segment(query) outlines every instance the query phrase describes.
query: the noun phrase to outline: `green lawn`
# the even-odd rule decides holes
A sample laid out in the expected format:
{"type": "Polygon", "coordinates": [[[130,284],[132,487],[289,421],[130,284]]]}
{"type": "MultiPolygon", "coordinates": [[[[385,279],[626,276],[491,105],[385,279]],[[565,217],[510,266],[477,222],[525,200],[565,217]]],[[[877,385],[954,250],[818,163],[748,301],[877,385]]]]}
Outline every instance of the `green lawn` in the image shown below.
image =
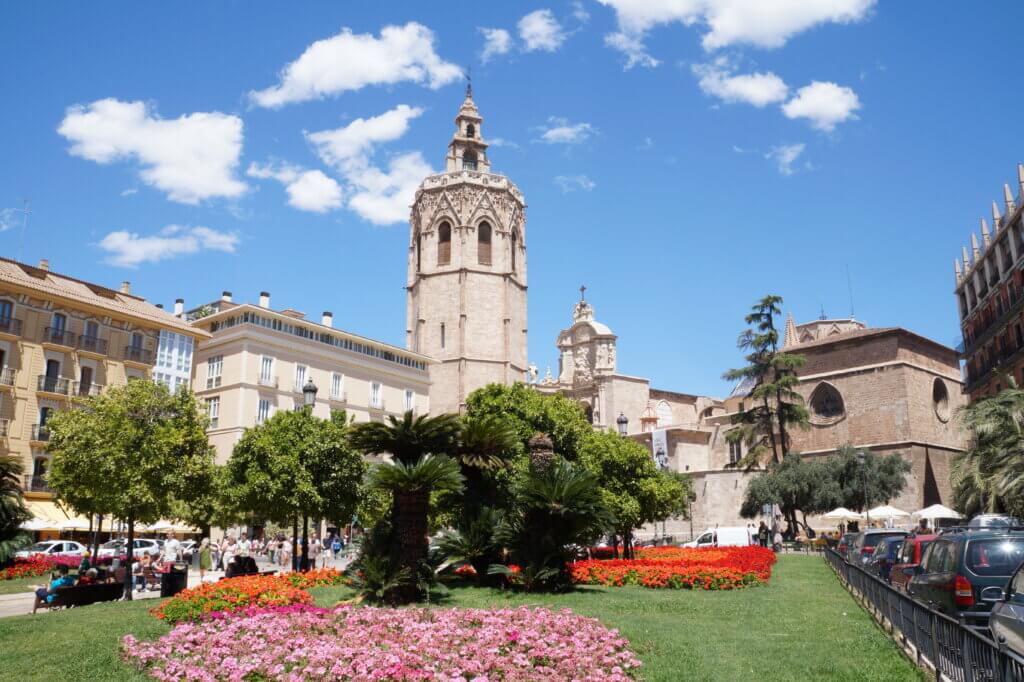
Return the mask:
{"type": "MultiPolygon", "coordinates": [[[[903,680],[920,682],[923,678],[838,583],[823,561],[817,557],[781,556],[770,586],[732,592],[650,590],[636,587],[583,589],[567,595],[524,595],[472,588],[454,589],[449,603],[454,606],[481,607],[527,604],[570,609],[599,618],[628,637],[644,663],[642,671],[645,680],[903,680]]],[[[101,604],[63,612],[0,619],[0,680],[125,680],[141,678],[119,661],[118,640],[127,631],[141,638],[154,638],[168,629],[146,611],[158,602],[148,599],[144,602],[101,604]]],[[[351,593],[344,588],[319,588],[312,591],[320,605],[329,605],[351,593]]]]}
{"type": "Polygon", "coordinates": [[[31,591],[32,586],[44,585],[49,582],[49,575],[39,576],[0,581],[0,595],[23,593],[27,593],[31,591]]]}

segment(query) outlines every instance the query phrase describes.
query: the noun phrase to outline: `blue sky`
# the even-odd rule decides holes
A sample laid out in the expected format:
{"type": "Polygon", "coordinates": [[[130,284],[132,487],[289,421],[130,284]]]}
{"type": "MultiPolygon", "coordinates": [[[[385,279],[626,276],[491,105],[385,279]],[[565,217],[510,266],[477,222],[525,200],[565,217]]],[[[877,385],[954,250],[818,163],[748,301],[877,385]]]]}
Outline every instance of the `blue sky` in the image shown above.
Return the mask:
{"type": "Polygon", "coordinates": [[[86,4],[9,2],[0,6],[0,85],[7,105],[0,109],[0,209],[18,209],[28,197],[32,208],[24,238],[18,211],[0,212],[0,253],[32,263],[46,256],[55,270],[112,286],[127,278],[136,293],[169,306],[180,295],[191,305],[216,298],[224,288],[251,302],[268,289],[275,307],[295,307],[314,317],[330,308],[339,327],[401,345],[404,341],[407,196],[421,170],[440,170],[464,84],[458,74],[470,65],[485,137],[500,141],[489,151],[494,170],[510,176],[526,194],[528,209],[530,359],[541,367],[558,364],[553,342],[584,282],[598,317],[619,335],[619,371],[650,378],[658,388],[718,396],[729,392],[720,372],[741,362],[733,344],[748,306],[766,292],[781,294],[798,321],[850,314],[846,271],[850,272],[856,316],[874,326],[902,326],[951,345],[959,336],[951,263],[1008,181],[1016,192],[1021,100],[1014,51],[1024,13],[1020,3],[886,2],[835,0],[779,6],[742,0],[584,1],[577,3],[193,3],[172,8],[104,2],[102,14],[86,4]]]}

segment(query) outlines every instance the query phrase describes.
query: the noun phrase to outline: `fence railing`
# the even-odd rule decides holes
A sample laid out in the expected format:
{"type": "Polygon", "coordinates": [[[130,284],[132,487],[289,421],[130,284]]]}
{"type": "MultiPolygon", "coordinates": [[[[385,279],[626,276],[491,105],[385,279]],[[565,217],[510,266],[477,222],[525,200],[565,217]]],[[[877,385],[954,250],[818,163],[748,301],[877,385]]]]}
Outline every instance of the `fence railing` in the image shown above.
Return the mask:
{"type": "Polygon", "coordinates": [[[888,623],[897,641],[912,648],[919,664],[926,661],[935,672],[937,682],[1014,682],[1024,680],[1024,657],[997,643],[975,630],[914,600],[857,565],[849,563],[831,548],[824,552],[825,558],[849,590],[862,598],[879,617],[888,623]]]}

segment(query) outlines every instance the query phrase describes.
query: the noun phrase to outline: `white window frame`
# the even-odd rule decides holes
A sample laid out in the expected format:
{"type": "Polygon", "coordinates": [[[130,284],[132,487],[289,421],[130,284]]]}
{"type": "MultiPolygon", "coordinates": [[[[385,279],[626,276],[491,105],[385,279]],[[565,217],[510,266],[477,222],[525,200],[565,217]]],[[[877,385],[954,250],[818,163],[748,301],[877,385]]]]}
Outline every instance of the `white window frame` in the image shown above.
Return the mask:
{"type": "Polygon", "coordinates": [[[411,389],[406,389],[404,392],[404,411],[413,411],[415,408],[415,392],[411,389]]]}
{"type": "Polygon", "coordinates": [[[271,416],[271,403],[269,399],[260,397],[258,400],[256,423],[261,424],[265,423],[271,416]]]}
{"type": "Polygon", "coordinates": [[[207,361],[207,377],[206,388],[209,389],[219,387],[222,381],[223,361],[223,355],[210,356],[207,361]]]}
{"type": "Polygon", "coordinates": [[[206,407],[207,415],[209,418],[209,428],[212,429],[218,428],[219,424],[219,414],[220,396],[215,396],[206,399],[206,407]]]}
{"type": "Polygon", "coordinates": [[[345,399],[344,382],[345,378],[343,374],[335,372],[336,373],[332,373],[332,379],[330,397],[335,400],[342,401],[345,399]]]}
{"type": "Polygon", "coordinates": [[[383,398],[382,394],[383,385],[379,382],[371,382],[370,389],[370,407],[377,408],[383,408],[383,398]]]}
{"type": "Polygon", "coordinates": [[[261,358],[259,377],[259,382],[265,385],[273,385],[274,381],[274,371],[275,359],[273,356],[263,355],[261,358]]]}
{"type": "Polygon", "coordinates": [[[308,368],[306,365],[296,364],[295,371],[295,384],[294,388],[296,392],[301,392],[308,377],[308,368]]]}

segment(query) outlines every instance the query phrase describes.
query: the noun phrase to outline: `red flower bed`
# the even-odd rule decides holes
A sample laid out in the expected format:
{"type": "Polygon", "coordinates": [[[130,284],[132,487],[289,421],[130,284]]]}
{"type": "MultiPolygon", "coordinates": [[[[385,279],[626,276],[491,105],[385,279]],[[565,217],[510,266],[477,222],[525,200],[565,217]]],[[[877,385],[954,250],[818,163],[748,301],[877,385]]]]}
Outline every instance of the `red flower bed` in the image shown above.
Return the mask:
{"type": "Polygon", "coordinates": [[[4,569],[0,570],[0,580],[11,580],[26,577],[32,577],[45,575],[56,568],[57,564],[54,557],[50,557],[40,554],[36,554],[24,559],[20,558],[15,559],[12,565],[4,569]]]}
{"type": "Polygon", "coordinates": [[[637,560],[592,560],[577,562],[570,567],[573,581],[578,584],[592,584],[609,586],[638,585],[653,588],[722,590],[741,588],[768,582],[776,557],[772,550],[758,546],[690,549],[672,547],[648,548],[637,551],[637,560]]]}

